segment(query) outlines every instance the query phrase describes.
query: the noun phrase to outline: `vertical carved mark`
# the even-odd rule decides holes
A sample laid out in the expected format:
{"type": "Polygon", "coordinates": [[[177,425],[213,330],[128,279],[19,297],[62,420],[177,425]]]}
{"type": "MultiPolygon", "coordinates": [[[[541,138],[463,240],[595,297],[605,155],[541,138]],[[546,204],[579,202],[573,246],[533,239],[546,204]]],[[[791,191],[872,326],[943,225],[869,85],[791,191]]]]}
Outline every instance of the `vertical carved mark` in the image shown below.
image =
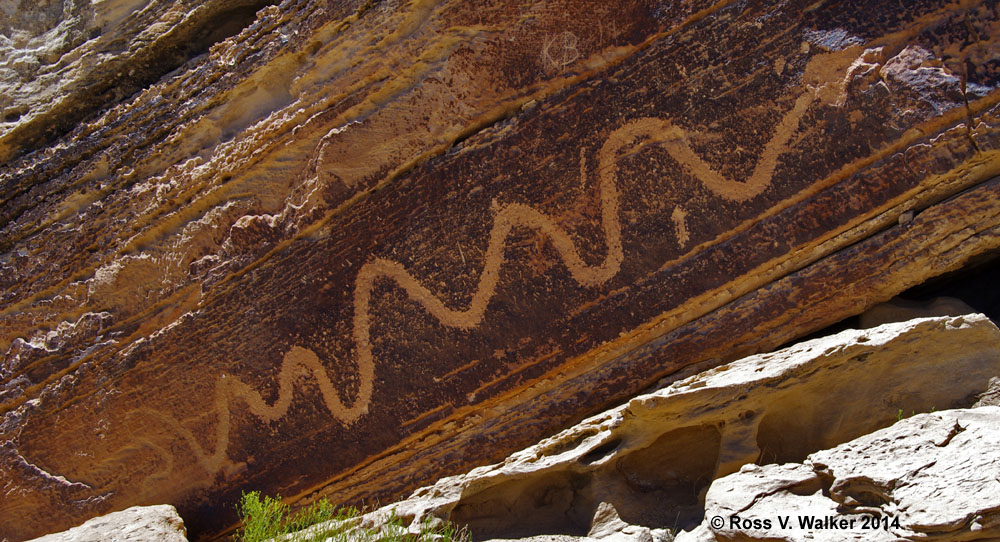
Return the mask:
{"type": "Polygon", "coordinates": [[[686,224],[686,212],[679,206],[674,208],[671,218],[675,226],[675,230],[677,235],[677,241],[680,248],[684,247],[690,239],[686,224]]]}

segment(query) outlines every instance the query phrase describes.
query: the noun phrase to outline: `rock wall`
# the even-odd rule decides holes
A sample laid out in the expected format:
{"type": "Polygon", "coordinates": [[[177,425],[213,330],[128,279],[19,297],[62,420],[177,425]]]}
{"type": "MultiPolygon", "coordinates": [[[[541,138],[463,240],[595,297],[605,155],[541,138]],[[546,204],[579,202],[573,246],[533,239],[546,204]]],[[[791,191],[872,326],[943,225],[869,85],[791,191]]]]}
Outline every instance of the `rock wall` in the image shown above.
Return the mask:
{"type": "Polygon", "coordinates": [[[1,49],[0,203],[0,535],[13,541],[69,527],[91,516],[136,504],[167,502],[177,505],[193,535],[225,529],[241,488],[298,497],[323,493],[340,502],[391,498],[438,477],[497,459],[691,364],[717,365],[822,328],[1000,246],[998,191],[1000,8],[993,2],[656,2],[368,2],[288,0],[247,16],[266,3],[156,2],[143,6],[111,1],[31,7],[7,0],[1,49]],[[49,35],[67,36],[58,47],[46,50],[49,35]]]}
{"type": "Polygon", "coordinates": [[[82,120],[155,82],[165,74],[179,68],[190,58],[204,52],[214,43],[238,32],[253,21],[257,9],[274,2],[266,0],[150,2],[134,0],[79,0],[30,2],[25,0],[3,0],[0,4],[4,17],[0,22],[0,160],[6,161],[24,152],[36,149],[69,131],[82,120]]]}

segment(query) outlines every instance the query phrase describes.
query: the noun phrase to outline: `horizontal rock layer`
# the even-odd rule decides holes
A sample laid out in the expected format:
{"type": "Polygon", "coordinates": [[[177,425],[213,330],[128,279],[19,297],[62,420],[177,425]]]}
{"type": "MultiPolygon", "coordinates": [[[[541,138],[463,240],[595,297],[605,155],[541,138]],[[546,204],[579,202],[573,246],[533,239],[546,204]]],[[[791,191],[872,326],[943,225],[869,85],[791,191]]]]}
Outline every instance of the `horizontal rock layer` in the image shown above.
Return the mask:
{"type": "MultiPolygon", "coordinates": [[[[87,120],[62,115],[58,103],[81,104],[79,94],[59,89],[51,109],[15,95],[30,111],[4,125],[0,174],[0,325],[0,534],[16,540],[73,525],[93,515],[143,502],[174,502],[195,534],[223,529],[241,488],[301,496],[323,493],[342,503],[397,496],[439,476],[495,460],[691,364],[721,364],[824,327],[1000,246],[999,174],[998,7],[990,2],[837,3],[551,2],[542,4],[435,2],[336,3],[290,0],[262,10],[251,25],[133,95],[97,99],[87,120]],[[67,120],[49,132],[32,128],[46,116],[67,120]]],[[[152,19],[168,37],[202,9],[178,1],[125,17],[117,29],[125,43],[152,19]]],[[[20,90],[41,79],[28,74],[9,84],[20,90]]],[[[100,69],[72,73],[112,82],[100,69]]]]}

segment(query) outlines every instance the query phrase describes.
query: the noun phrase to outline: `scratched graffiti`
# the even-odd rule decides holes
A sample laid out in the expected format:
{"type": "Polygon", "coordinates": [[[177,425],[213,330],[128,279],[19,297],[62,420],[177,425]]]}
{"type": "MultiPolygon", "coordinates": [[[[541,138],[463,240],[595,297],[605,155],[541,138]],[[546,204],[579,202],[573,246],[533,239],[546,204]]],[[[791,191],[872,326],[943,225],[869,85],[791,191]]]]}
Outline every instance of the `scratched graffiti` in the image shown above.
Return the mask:
{"type": "Polygon", "coordinates": [[[573,33],[569,31],[565,31],[558,34],[551,36],[545,38],[541,52],[542,63],[549,69],[559,70],[571,64],[579,58],[581,54],[578,48],[578,37],[573,33]]]}

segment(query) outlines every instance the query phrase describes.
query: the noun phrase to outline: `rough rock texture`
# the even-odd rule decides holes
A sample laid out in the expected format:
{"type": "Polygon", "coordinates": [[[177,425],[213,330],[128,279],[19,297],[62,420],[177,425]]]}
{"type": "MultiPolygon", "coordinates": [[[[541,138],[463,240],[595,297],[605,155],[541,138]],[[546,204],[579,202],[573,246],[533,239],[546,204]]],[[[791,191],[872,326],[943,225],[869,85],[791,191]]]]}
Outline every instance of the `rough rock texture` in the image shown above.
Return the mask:
{"type": "Polygon", "coordinates": [[[0,94],[0,163],[67,132],[77,123],[98,110],[118,102],[181,66],[191,57],[206,52],[210,45],[239,31],[253,21],[257,9],[276,2],[267,0],[153,0],[0,0],[0,94]]]}
{"type": "Polygon", "coordinates": [[[603,502],[598,505],[591,523],[590,528],[585,538],[600,540],[607,542],[624,542],[628,541],[643,542],[659,542],[672,540],[672,536],[662,529],[650,529],[646,527],[631,525],[622,520],[617,511],[611,503],[603,502]]]}
{"type": "Polygon", "coordinates": [[[445,479],[392,506],[398,515],[417,524],[435,516],[468,526],[475,539],[547,535],[594,535],[610,529],[594,527],[600,517],[610,515],[609,508],[640,537],[651,536],[650,529],[692,528],[702,520],[704,494],[712,481],[750,464],[801,462],[809,455],[890,425],[903,413],[970,405],[1000,368],[1000,330],[981,314],[960,317],[920,319],[867,330],[851,330],[768,354],[753,356],[685,379],[588,420],[507,458],[504,462],[445,479]]]}
{"type": "Polygon", "coordinates": [[[744,467],[738,472],[713,482],[706,496],[706,524],[715,516],[725,518],[722,528],[703,525],[697,535],[682,534],[676,540],[766,540],[770,541],[919,540],[961,541],[1000,539],[1000,493],[997,489],[1000,466],[1000,407],[992,406],[967,410],[951,410],[915,415],[890,427],[830,449],[811,454],[804,463],[744,467]],[[734,527],[728,518],[735,516],[746,519],[771,519],[771,527],[734,527]],[[798,518],[835,519],[837,527],[802,528],[798,518]],[[866,528],[864,517],[880,517],[879,526],[866,528]],[[783,516],[791,519],[786,529],[777,520],[783,516]]]}
{"type": "Polygon", "coordinates": [[[994,377],[989,381],[989,386],[977,399],[976,403],[972,404],[973,408],[984,406],[1000,406],[1000,377],[994,377]]]}
{"type": "Polygon", "coordinates": [[[185,527],[175,508],[169,505],[158,505],[154,506],[137,506],[88,520],[81,525],[60,533],[48,535],[35,539],[31,542],[188,542],[185,527]]]}
{"type": "Polygon", "coordinates": [[[240,489],[349,502],[400,495],[442,475],[492,462],[692,364],[720,364],[811,333],[1000,246],[1000,90],[1000,9],[995,2],[927,0],[908,2],[573,0],[518,2],[288,0],[264,9],[231,39],[225,5],[251,11],[258,3],[154,2],[136,13],[132,3],[65,2],[13,17],[4,50],[0,203],[0,536],[19,540],[141,502],[176,503],[193,534],[216,532],[229,524],[240,489]],[[50,30],[73,38],[49,57],[40,48],[50,30]],[[115,66],[139,69],[133,82],[115,66]]]}

